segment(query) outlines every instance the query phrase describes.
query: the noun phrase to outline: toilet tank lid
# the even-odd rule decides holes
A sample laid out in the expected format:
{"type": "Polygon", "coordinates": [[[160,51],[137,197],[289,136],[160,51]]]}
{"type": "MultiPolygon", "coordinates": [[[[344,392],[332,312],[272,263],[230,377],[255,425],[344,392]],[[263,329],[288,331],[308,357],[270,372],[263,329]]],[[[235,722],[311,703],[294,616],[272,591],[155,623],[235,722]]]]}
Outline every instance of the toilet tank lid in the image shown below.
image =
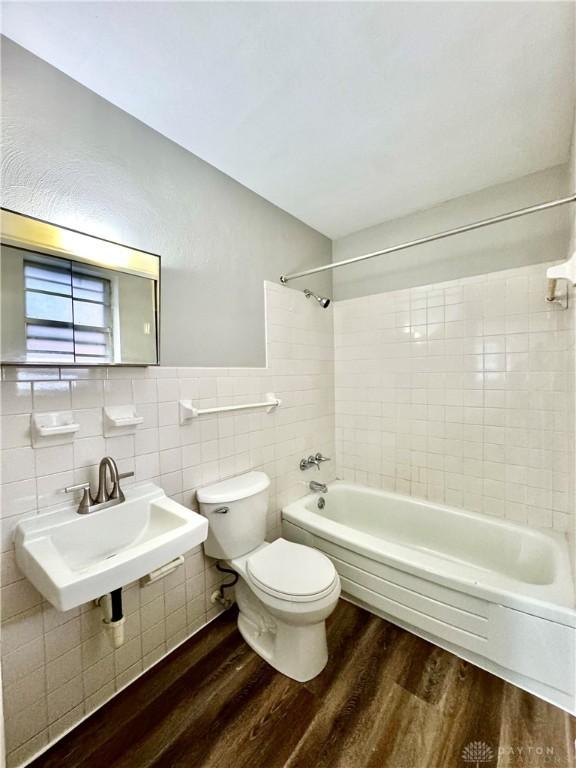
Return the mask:
{"type": "Polygon", "coordinates": [[[264,472],[256,471],[252,471],[202,488],[197,491],[197,498],[200,503],[213,503],[218,504],[236,501],[256,494],[268,488],[270,484],[270,480],[264,472]]]}

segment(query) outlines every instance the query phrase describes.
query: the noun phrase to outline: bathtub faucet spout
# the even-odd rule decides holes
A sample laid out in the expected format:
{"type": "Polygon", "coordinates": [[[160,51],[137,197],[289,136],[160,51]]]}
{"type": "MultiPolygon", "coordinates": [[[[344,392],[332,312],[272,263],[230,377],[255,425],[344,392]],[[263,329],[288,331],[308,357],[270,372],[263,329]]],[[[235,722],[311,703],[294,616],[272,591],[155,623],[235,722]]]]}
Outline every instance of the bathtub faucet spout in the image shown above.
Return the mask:
{"type": "Polygon", "coordinates": [[[326,493],[328,492],[328,488],[326,484],[314,481],[309,482],[309,487],[312,492],[317,492],[326,493]]]}

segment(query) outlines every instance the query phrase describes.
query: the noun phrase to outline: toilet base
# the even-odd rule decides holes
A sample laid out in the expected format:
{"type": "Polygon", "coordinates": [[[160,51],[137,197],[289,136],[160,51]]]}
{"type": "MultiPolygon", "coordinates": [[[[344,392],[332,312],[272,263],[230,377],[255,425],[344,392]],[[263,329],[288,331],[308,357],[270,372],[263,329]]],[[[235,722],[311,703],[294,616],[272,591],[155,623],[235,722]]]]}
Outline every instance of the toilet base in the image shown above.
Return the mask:
{"type": "Polygon", "coordinates": [[[252,650],[278,671],[290,678],[299,682],[306,682],[317,676],[326,666],[328,658],[325,626],[324,622],[307,626],[293,626],[277,623],[276,628],[261,629],[240,612],[238,618],[238,628],[243,638],[252,650]]]}
{"type": "Polygon", "coordinates": [[[328,659],[325,620],[303,625],[289,624],[271,614],[247,586],[241,578],[236,587],[236,597],[239,609],[238,628],[244,639],[253,650],[274,668],[286,676],[299,682],[305,682],[317,676],[325,667],[328,659]]]}

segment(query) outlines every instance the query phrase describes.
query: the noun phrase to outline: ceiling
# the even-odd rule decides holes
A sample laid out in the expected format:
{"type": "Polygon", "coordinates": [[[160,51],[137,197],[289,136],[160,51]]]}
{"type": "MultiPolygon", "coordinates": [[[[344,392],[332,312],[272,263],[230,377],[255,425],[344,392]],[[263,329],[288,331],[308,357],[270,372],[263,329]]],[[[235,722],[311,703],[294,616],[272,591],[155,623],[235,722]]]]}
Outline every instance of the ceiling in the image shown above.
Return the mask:
{"type": "Polygon", "coordinates": [[[574,105],[574,4],[567,2],[406,2],[402,3],[230,2],[4,2],[3,33],[121,108],[290,213],[332,238],[567,161],[574,105]]]}

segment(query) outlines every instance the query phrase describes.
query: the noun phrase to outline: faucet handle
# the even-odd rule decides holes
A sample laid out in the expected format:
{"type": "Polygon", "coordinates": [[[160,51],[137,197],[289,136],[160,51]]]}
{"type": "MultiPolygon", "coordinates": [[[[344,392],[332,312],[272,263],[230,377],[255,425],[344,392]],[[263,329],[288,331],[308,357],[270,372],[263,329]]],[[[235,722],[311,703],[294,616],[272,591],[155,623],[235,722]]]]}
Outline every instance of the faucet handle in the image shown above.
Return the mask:
{"type": "Polygon", "coordinates": [[[119,473],[113,486],[110,497],[114,499],[122,498],[123,500],[124,495],[121,489],[119,480],[135,476],[133,471],[127,471],[129,472],[119,473]]]}
{"type": "Polygon", "coordinates": [[[301,459],[299,466],[302,471],[309,469],[312,466],[316,466],[317,470],[320,470],[320,463],[326,461],[331,460],[322,456],[321,452],[315,455],[313,453],[306,458],[301,459]]]}
{"type": "Polygon", "coordinates": [[[88,482],[65,487],[64,490],[67,493],[72,493],[78,490],[83,490],[83,494],[77,510],[78,514],[85,514],[89,512],[92,505],[93,501],[90,491],[90,483],[88,482]]]}
{"type": "Polygon", "coordinates": [[[120,480],[123,479],[134,476],[134,472],[132,471],[122,473],[118,473],[117,475],[111,491],[109,495],[111,499],[119,499],[124,500],[124,495],[120,486],[120,480]]]}
{"type": "Polygon", "coordinates": [[[72,493],[78,490],[88,490],[90,489],[90,485],[89,481],[84,483],[76,484],[77,485],[68,486],[64,488],[65,493],[72,493]]]}

